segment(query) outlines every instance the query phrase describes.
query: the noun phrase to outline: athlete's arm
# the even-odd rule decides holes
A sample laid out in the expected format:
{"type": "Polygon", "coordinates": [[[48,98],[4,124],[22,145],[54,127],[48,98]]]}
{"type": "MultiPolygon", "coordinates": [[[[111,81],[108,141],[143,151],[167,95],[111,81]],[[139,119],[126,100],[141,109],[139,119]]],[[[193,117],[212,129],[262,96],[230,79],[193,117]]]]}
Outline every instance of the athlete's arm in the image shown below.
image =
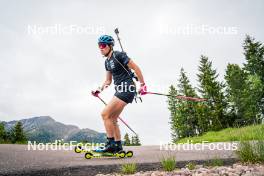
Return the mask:
{"type": "Polygon", "coordinates": [[[130,69],[134,70],[136,75],[137,75],[139,81],[141,85],[141,86],[145,85],[144,79],[142,74],[141,70],[138,65],[134,62],[132,61],[134,60],[130,59],[127,65],[130,69]]]}
{"type": "Polygon", "coordinates": [[[101,92],[102,91],[106,88],[111,85],[112,81],[112,73],[110,71],[106,71],[106,79],[101,88],[101,92]]]}

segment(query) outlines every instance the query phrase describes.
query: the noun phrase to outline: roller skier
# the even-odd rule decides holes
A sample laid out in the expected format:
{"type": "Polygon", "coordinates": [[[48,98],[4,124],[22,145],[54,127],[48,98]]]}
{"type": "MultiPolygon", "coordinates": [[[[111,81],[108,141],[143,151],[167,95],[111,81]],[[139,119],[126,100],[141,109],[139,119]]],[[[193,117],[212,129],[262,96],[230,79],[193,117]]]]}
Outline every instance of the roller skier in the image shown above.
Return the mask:
{"type": "Polygon", "coordinates": [[[92,91],[92,95],[98,97],[98,95],[114,81],[115,87],[115,93],[113,97],[110,101],[105,107],[101,113],[105,128],[107,136],[107,140],[106,144],[104,148],[96,152],[109,153],[117,153],[123,150],[120,131],[118,124],[118,118],[121,113],[126,106],[130,103],[132,103],[134,99],[137,94],[143,95],[147,92],[146,87],[142,72],[138,65],[124,52],[114,51],[114,45],[115,43],[113,37],[108,35],[102,35],[98,40],[98,46],[101,53],[105,59],[105,63],[106,77],[101,87],[94,91],[92,91]],[[134,79],[135,77],[140,83],[140,87],[138,93],[137,91],[134,79]]]}

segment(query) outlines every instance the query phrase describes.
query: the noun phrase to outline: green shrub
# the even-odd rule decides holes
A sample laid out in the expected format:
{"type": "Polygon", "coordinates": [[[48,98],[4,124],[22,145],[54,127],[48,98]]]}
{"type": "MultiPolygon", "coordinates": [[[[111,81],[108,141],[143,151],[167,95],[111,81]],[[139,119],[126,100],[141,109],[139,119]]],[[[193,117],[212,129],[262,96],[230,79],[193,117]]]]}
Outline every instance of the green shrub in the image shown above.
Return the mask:
{"type": "Polygon", "coordinates": [[[241,141],[239,145],[239,149],[236,152],[239,158],[242,162],[250,162],[255,163],[256,161],[256,160],[253,148],[250,143],[250,141],[241,141]]]}
{"type": "Polygon", "coordinates": [[[121,170],[122,174],[134,174],[136,171],[137,170],[136,165],[135,163],[127,163],[129,164],[124,164],[121,166],[121,170]]]}
{"type": "Polygon", "coordinates": [[[195,163],[191,162],[187,164],[186,167],[187,168],[190,170],[191,170],[195,169],[195,165],[196,167],[195,163]]]}
{"type": "Polygon", "coordinates": [[[264,162],[264,141],[241,141],[239,147],[239,148],[236,152],[239,158],[242,162],[247,162],[251,163],[264,162]]]}
{"type": "Polygon", "coordinates": [[[175,157],[170,157],[168,158],[163,158],[161,162],[162,168],[166,171],[173,171],[176,167],[176,161],[175,157]]]}
{"type": "Polygon", "coordinates": [[[257,141],[256,146],[257,160],[259,162],[264,162],[264,141],[257,141]]]}

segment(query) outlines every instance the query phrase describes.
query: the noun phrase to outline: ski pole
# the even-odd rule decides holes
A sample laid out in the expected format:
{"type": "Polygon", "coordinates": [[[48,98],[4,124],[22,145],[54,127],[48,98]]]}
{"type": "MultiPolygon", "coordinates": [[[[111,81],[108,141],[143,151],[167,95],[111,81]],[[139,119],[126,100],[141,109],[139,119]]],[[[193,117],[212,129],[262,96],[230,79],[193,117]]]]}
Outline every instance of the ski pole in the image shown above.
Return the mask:
{"type": "Polygon", "coordinates": [[[124,52],[121,42],[119,35],[119,31],[117,27],[114,31],[116,35],[121,48],[122,52],[124,52]]]}
{"type": "Polygon", "coordinates": [[[144,92],[147,94],[152,94],[157,95],[168,96],[169,97],[170,96],[180,99],[188,100],[193,101],[200,101],[198,102],[203,101],[207,101],[207,99],[201,98],[192,97],[184,96],[179,95],[177,96],[167,94],[152,92],[144,92]]]}
{"type": "MultiPolygon", "coordinates": [[[[121,117],[117,117],[132,131],[137,137],[137,133],[124,121],[121,117]]],[[[98,95],[95,97],[97,97],[106,105],[108,104],[98,95]]]]}

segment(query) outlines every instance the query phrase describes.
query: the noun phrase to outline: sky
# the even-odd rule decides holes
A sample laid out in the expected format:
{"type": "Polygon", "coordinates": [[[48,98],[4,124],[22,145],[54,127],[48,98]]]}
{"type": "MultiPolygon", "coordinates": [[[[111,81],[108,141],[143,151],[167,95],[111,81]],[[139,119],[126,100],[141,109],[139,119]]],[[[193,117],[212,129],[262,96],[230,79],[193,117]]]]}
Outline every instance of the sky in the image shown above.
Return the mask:
{"type": "MultiPolygon", "coordinates": [[[[127,54],[141,69],[149,90],[158,92],[167,93],[169,85],[176,85],[179,78],[180,69],[184,68],[192,84],[197,87],[197,75],[200,55],[208,56],[213,63],[213,67],[219,74],[219,80],[223,81],[226,67],[228,63],[235,63],[241,65],[245,62],[242,45],[246,34],[253,36],[256,40],[264,42],[264,2],[260,0],[203,0],[199,1],[191,0],[166,0],[162,1],[138,0],[131,1],[125,0],[114,0],[110,1],[96,0],[79,0],[71,1],[49,0],[45,1],[35,0],[0,0],[0,121],[7,121],[16,120],[38,116],[50,116],[61,123],[77,125],[81,128],[89,128],[104,133],[104,128],[100,114],[104,106],[99,100],[90,94],[91,90],[101,85],[105,78],[104,58],[100,54],[97,43],[98,37],[103,34],[109,34],[116,38],[114,32],[115,27],[119,28],[122,45],[127,54]]],[[[171,141],[170,116],[165,96],[145,95],[142,103],[132,103],[126,107],[121,116],[138,134],[143,145],[153,145],[171,141]]],[[[113,86],[101,93],[102,98],[108,102],[114,94],[113,86]]],[[[133,134],[120,122],[122,136],[126,133],[133,134]]],[[[117,41],[114,50],[120,50],[117,41]]]]}

